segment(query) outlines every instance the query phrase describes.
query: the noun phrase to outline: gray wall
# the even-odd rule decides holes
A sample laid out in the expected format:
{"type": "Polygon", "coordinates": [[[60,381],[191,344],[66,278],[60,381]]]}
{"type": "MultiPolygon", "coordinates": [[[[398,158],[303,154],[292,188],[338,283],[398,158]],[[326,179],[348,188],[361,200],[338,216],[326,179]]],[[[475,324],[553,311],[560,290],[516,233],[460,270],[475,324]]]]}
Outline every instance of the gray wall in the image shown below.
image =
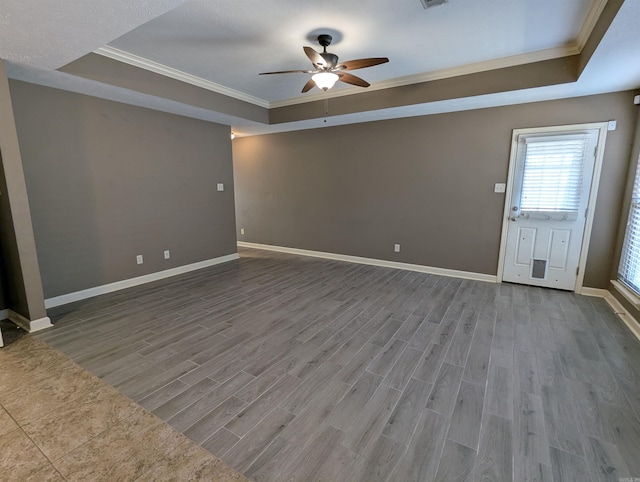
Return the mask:
{"type": "Polygon", "coordinates": [[[0,258],[2,258],[2,265],[0,275],[0,284],[4,285],[0,288],[0,297],[2,302],[0,309],[6,309],[12,307],[17,307],[23,311],[28,313],[28,305],[22,284],[22,272],[20,267],[17,243],[15,238],[13,220],[7,192],[7,186],[6,177],[4,173],[4,163],[1,150],[0,153],[0,186],[0,258]],[[5,288],[12,294],[12,301],[5,297],[5,288]],[[4,287],[6,281],[7,288],[4,287]]]}
{"type": "MultiPolygon", "coordinates": [[[[6,243],[4,240],[0,240],[0,310],[5,310],[9,308],[5,286],[7,285],[6,276],[5,259],[9,256],[5,254],[6,248],[6,243]]],[[[7,217],[9,209],[8,203],[6,203],[2,197],[2,193],[0,192],[0,234],[11,228],[11,223],[8,222],[7,217]]],[[[3,173],[0,168],[0,190],[5,186],[3,173]]],[[[0,166],[2,163],[2,153],[0,150],[0,166]]]]}
{"type": "Polygon", "coordinates": [[[29,321],[39,320],[46,317],[46,313],[40,273],[37,256],[29,202],[16,128],[8,79],[6,75],[4,62],[0,59],[0,254],[5,273],[6,289],[6,307],[29,321]]]}
{"type": "Polygon", "coordinates": [[[602,121],[616,118],[619,127],[608,136],[584,286],[607,287],[612,271],[612,261],[636,115],[632,91],[603,95],[345,126],[236,139],[233,146],[236,183],[236,211],[239,240],[375,258],[496,275],[499,250],[504,195],[493,193],[493,183],[506,181],[512,129],[602,121]],[[393,253],[393,243],[401,243],[401,253],[393,253]],[[239,228],[245,228],[245,236],[239,234],[239,228]]]}
{"type": "Polygon", "coordinates": [[[236,252],[232,159],[228,127],[20,82],[12,81],[10,85],[31,210],[44,291],[47,298],[229,254],[236,252]],[[144,254],[144,264],[136,265],[136,254],[144,254]],[[217,182],[225,183],[225,192],[216,192],[217,182]],[[164,249],[171,250],[171,260],[163,260],[164,249]]]}

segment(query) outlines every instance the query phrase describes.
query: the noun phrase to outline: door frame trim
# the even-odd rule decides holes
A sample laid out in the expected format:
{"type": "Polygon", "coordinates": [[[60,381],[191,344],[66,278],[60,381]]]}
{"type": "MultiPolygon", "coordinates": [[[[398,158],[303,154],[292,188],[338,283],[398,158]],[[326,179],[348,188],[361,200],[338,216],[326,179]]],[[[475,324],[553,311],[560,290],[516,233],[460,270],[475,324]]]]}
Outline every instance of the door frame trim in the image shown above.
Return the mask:
{"type": "Polygon", "coordinates": [[[560,132],[580,130],[599,130],[597,147],[593,173],[589,194],[589,200],[587,206],[587,214],[580,251],[579,264],[579,270],[574,288],[574,292],[578,294],[582,293],[589,243],[591,238],[596,202],[602,167],[608,126],[608,122],[589,123],[531,128],[521,128],[512,130],[511,149],[504,203],[502,227],[497,273],[497,282],[503,282],[507,235],[509,224],[510,204],[513,188],[512,184],[515,173],[516,159],[518,148],[518,137],[523,134],[551,134],[560,132]]]}

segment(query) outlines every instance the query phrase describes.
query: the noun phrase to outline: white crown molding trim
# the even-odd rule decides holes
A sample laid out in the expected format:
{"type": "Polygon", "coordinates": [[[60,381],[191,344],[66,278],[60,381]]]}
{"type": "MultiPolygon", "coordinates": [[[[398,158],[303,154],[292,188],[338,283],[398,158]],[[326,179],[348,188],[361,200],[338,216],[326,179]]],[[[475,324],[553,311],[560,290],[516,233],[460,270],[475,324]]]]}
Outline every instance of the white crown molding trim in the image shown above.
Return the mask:
{"type": "MultiPolygon", "coordinates": [[[[543,50],[449,68],[386,80],[372,84],[366,91],[367,92],[438,80],[543,61],[580,54],[591,34],[608,0],[594,0],[591,5],[577,38],[566,45],[543,50]]],[[[227,96],[269,109],[364,93],[361,88],[349,87],[277,101],[268,101],[224,86],[165,65],[107,45],[96,49],[94,53],[212,91],[227,96]]]]}
{"type": "Polygon", "coordinates": [[[564,57],[579,54],[582,48],[576,42],[568,45],[534,52],[480,62],[413,75],[396,78],[374,83],[364,91],[360,88],[350,87],[277,101],[270,102],[241,92],[136,55],[108,46],[98,48],[94,53],[177,80],[262,107],[271,109],[310,102],[380,90],[460,76],[564,57]]]}
{"type": "Polygon", "coordinates": [[[50,298],[45,300],[45,307],[50,308],[86,299],[140,285],[152,282],[193,271],[232,261],[240,258],[236,252],[232,254],[223,256],[170,269],[120,281],[50,298]]]}
{"type": "Polygon", "coordinates": [[[591,5],[581,29],[576,39],[576,44],[581,52],[589,38],[606,5],[608,0],[594,0],[591,5]]]}
{"type": "Polygon", "coordinates": [[[110,46],[105,46],[97,49],[94,53],[137,67],[205,89],[262,107],[269,108],[269,102],[265,100],[244,93],[170,67],[110,46]]]}
{"type": "Polygon", "coordinates": [[[9,312],[8,319],[29,333],[31,333],[52,327],[53,325],[51,322],[49,317],[45,317],[38,319],[34,320],[30,320],[18,313],[12,310],[8,310],[9,312]]]}
{"type": "Polygon", "coordinates": [[[633,316],[611,292],[605,289],[589,288],[583,288],[582,295],[604,298],[606,302],[610,305],[614,312],[624,323],[638,340],[640,340],[640,323],[633,316]]]}
{"type": "Polygon", "coordinates": [[[491,275],[426,266],[378,259],[355,256],[324,252],[294,248],[238,241],[237,244],[240,247],[252,248],[285,253],[347,262],[382,267],[420,272],[425,273],[464,279],[497,283],[497,276],[491,275]]]}
{"type": "Polygon", "coordinates": [[[500,69],[575,55],[580,53],[581,49],[574,43],[564,46],[523,54],[480,62],[408,76],[391,79],[375,83],[365,90],[355,87],[342,88],[337,90],[331,90],[325,93],[318,93],[269,103],[269,108],[277,108],[309,102],[386,89],[419,83],[445,79],[459,76],[500,69]]]}

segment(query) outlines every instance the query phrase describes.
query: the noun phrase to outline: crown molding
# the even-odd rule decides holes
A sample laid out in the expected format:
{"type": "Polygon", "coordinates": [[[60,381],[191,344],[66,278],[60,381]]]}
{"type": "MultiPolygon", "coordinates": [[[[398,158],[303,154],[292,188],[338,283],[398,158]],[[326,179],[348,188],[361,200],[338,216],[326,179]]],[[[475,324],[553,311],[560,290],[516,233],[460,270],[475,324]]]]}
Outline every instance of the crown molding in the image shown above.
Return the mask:
{"type": "MultiPolygon", "coordinates": [[[[574,42],[565,46],[480,62],[413,75],[386,80],[371,85],[365,92],[381,90],[413,84],[445,79],[459,76],[500,69],[575,55],[580,53],[581,49],[574,42]]],[[[270,103],[268,108],[275,108],[322,100],[356,94],[365,93],[363,89],[355,87],[350,87],[324,93],[319,93],[270,103]]]]}
{"type": "MultiPolygon", "coordinates": [[[[608,0],[593,0],[576,40],[564,46],[523,54],[486,61],[424,73],[392,79],[376,83],[367,88],[366,92],[443,79],[470,74],[559,58],[580,54],[589,38],[608,0]]],[[[324,93],[319,93],[280,101],[270,102],[269,108],[276,108],[332,98],[364,93],[362,89],[355,87],[350,87],[324,93]]]]}
{"type": "Polygon", "coordinates": [[[450,78],[465,75],[500,69],[576,55],[581,53],[608,0],[593,0],[584,22],[576,40],[564,46],[475,63],[391,79],[373,84],[365,91],[357,87],[349,87],[271,102],[241,92],[124,51],[110,46],[98,48],[94,53],[144,69],[218,93],[262,107],[270,109],[347,96],[408,85],[450,78]]]}
{"type": "Polygon", "coordinates": [[[97,49],[94,53],[137,67],[177,80],[208,90],[265,108],[269,108],[270,105],[268,101],[252,96],[193,75],[167,66],[122,50],[109,46],[105,46],[97,49]]]}
{"type": "Polygon", "coordinates": [[[586,44],[600,16],[606,5],[608,0],[593,0],[593,1],[580,31],[576,39],[576,45],[579,47],[579,54],[586,44]]]}
{"type": "MultiPolygon", "coordinates": [[[[351,95],[365,93],[361,88],[350,87],[278,101],[270,102],[226,87],[207,80],[109,46],[105,46],[94,51],[94,53],[184,82],[193,85],[265,108],[277,108],[351,95]]],[[[521,65],[579,54],[582,49],[576,43],[565,46],[465,65],[418,74],[391,79],[375,83],[365,90],[367,92],[444,79],[448,78],[521,65]]]]}

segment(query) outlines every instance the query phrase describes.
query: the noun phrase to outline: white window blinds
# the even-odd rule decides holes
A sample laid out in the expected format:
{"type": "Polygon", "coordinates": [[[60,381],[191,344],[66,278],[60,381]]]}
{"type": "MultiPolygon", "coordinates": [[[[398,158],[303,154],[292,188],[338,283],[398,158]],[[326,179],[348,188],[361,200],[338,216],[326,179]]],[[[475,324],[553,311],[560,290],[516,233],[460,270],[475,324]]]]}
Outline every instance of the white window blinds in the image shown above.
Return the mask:
{"type": "Polygon", "coordinates": [[[621,281],[635,292],[640,295],[640,162],[636,171],[629,215],[619,269],[618,277],[621,281]]]}
{"type": "Polygon", "coordinates": [[[587,141],[586,136],[572,136],[568,138],[534,138],[526,139],[526,150],[520,208],[521,212],[536,213],[544,212],[549,213],[568,214],[576,216],[579,209],[583,187],[583,163],[587,141]]]}

